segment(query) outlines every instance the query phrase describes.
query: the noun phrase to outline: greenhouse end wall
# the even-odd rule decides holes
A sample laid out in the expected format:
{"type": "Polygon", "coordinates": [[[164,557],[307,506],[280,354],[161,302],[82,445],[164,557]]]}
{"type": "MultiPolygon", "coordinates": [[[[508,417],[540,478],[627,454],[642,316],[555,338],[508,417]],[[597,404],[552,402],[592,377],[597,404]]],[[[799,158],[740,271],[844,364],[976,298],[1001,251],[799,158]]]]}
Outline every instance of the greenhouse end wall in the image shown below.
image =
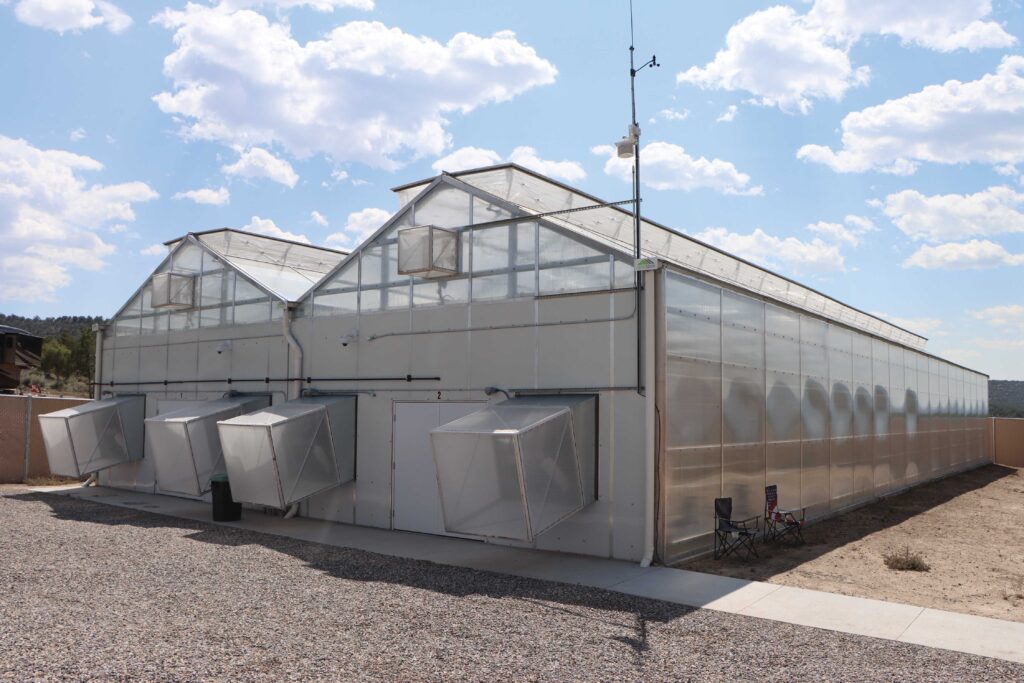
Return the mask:
{"type": "Polygon", "coordinates": [[[808,518],[820,517],[878,496],[986,461],[989,451],[987,377],[922,353],[666,269],[660,284],[663,326],[659,333],[659,361],[663,363],[658,394],[665,437],[661,448],[660,555],[665,562],[706,551],[711,543],[714,497],[732,496],[737,519],[763,515],[765,485],[778,484],[781,507],[807,508],[808,518]]]}

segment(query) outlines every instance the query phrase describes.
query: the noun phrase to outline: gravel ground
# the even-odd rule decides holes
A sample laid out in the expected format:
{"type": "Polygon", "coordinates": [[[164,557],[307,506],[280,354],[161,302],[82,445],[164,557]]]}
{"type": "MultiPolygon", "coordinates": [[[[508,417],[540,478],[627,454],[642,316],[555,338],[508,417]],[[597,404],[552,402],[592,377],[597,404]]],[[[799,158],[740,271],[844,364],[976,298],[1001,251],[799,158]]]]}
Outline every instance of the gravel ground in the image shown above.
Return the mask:
{"type": "Polygon", "coordinates": [[[433,680],[754,680],[1024,680],[1024,665],[673,605],[604,591],[400,559],[226,528],[0,486],[0,679],[9,680],[433,680]]]}

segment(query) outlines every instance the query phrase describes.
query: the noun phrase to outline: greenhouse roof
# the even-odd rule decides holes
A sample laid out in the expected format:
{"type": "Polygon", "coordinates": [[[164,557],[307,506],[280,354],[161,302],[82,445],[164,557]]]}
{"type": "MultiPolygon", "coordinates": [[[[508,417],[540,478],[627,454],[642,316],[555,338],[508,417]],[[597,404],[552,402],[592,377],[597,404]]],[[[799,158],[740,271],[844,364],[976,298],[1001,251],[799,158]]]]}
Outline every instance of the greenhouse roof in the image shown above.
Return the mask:
{"type": "MultiPolygon", "coordinates": [[[[824,317],[918,350],[925,349],[926,338],[840,302],[815,290],[648,219],[643,219],[641,237],[643,255],[658,257],[684,269],[824,317]]],[[[517,206],[527,215],[584,208],[606,203],[600,199],[523,167],[511,163],[446,174],[469,186],[517,206]]],[[[566,214],[544,217],[546,221],[586,235],[626,253],[634,253],[634,219],[631,212],[617,206],[601,206],[566,214]]],[[[429,179],[393,188],[403,205],[407,204],[433,180],[429,179]]]]}
{"type": "MultiPolygon", "coordinates": [[[[189,234],[235,269],[281,300],[292,302],[297,300],[345,258],[348,252],[231,229],[224,228],[189,234]]],[[[172,250],[184,237],[164,243],[172,250]]]]}

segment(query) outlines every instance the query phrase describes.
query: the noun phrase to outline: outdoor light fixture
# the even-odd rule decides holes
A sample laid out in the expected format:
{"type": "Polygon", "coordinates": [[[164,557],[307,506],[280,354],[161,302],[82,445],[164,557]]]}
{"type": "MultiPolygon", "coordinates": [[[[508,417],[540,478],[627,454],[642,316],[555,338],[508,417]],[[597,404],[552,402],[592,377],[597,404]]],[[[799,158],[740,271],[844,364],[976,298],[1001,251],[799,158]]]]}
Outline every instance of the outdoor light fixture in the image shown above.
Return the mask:
{"type": "Polygon", "coordinates": [[[353,332],[342,335],[339,339],[339,341],[343,347],[347,347],[349,345],[354,343],[358,340],[359,334],[358,330],[353,331],[353,332]]]}
{"type": "Polygon", "coordinates": [[[222,354],[227,351],[231,350],[233,346],[233,342],[230,340],[224,340],[219,343],[216,348],[216,354],[222,354]]]}

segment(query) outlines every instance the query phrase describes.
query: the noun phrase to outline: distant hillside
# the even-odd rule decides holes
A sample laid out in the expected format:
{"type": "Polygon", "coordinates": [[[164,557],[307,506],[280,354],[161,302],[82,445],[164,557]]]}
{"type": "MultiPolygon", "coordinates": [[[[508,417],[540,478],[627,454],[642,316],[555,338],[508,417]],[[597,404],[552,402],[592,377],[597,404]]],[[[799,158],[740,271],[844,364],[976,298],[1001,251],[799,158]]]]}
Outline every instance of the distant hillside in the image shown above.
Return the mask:
{"type": "Polygon", "coordinates": [[[998,380],[989,380],[989,393],[990,415],[1004,417],[1024,417],[1024,381],[998,380]]]}
{"type": "Polygon", "coordinates": [[[66,316],[42,318],[38,317],[31,318],[15,315],[0,314],[0,324],[20,328],[34,335],[46,338],[59,336],[65,332],[77,338],[83,330],[89,330],[93,324],[105,322],[101,316],[66,316]]]}

